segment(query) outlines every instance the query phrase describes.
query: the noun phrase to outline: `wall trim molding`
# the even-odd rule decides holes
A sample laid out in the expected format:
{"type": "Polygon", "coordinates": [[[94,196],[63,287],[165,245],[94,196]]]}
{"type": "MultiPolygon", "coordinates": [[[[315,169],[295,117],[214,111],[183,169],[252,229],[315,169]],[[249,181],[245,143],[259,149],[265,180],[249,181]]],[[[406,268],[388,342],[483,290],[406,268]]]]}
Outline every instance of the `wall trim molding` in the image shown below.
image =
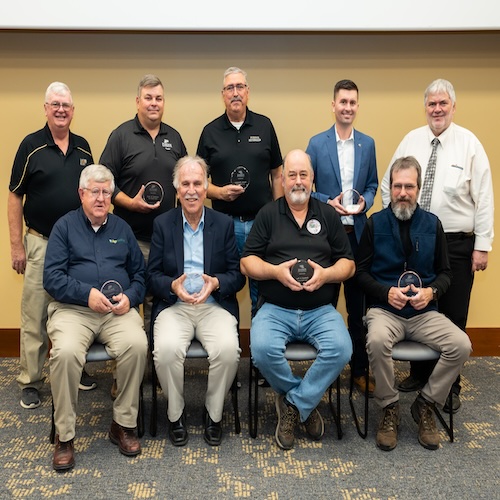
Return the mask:
{"type": "MultiPolygon", "coordinates": [[[[500,328],[494,327],[492,328],[468,328],[467,331],[471,339],[473,346],[473,351],[472,356],[500,356],[500,328]]],[[[0,357],[19,357],[19,329],[0,329],[0,357]]],[[[240,330],[240,343],[242,350],[242,357],[249,357],[249,328],[244,328],[240,330]]]]}

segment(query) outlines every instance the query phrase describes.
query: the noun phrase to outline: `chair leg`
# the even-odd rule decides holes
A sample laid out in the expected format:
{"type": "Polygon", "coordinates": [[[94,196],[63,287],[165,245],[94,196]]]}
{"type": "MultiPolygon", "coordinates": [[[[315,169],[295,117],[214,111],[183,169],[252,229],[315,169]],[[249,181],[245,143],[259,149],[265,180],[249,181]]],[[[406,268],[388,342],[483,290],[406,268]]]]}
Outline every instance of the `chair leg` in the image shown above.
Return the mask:
{"type": "Polygon", "coordinates": [[[51,429],[49,439],[50,439],[50,443],[53,444],[55,443],[55,424],[54,413],[55,409],[54,408],[54,403],[52,399],[52,403],[51,424],[51,429]]]}
{"type": "MultiPolygon", "coordinates": [[[[434,407],[435,413],[438,419],[445,430],[449,436],[450,442],[454,442],[454,438],[453,417],[453,413],[454,412],[450,411],[449,416],[449,424],[447,424],[441,413],[437,407],[434,407]]],[[[451,410],[452,408],[452,391],[450,390],[448,397],[448,405],[451,410]]]]}
{"type": "Polygon", "coordinates": [[[252,438],[256,438],[257,434],[258,414],[258,387],[259,373],[257,369],[253,365],[251,358],[249,364],[250,368],[249,373],[249,393],[248,402],[249,424],[249,433],[252,438]]]}
{"type": "Polygon", "coordinates": [[[240,435],[241,431],[241,426],[239,414],[238,394],[239,386],[238,376],[237,373],[231,387],[231,395],[233,408],[234,412],[235,426],[235,433],[240,435]]]}
{"type": "Polygon", "coordinates": [[[351,371],[349,393],[349,401],[356,429],[359,435],[364,439],[366,439],[368,432],[368,414],[369,392],[368,388],[369,380],[369,369],[367,368],[365,372],[365,382],[364,405],[364,428],[362,431],[361,426],[360,419],[357,414],[354,403],[353,399],[354,383],[354,377],[352,368],[351,366],[351,371]]]}
{"type": "Polygon", "coordinates": [[[152,398],[152,402],[150,421],[150,435],[154,437],[157,432],[157,386],[158,382],[155,367],[153,362],[151,372],[152,398]]]}
{"type": "Polygon", "coordinates": [[[328,394],[329,400],[329,404],[330,408],[335,424],[337,431],[337,437],[339,440],[343,438],[343,433],[341,425],[341,416],[340,379],[339,375],[335,383],[331,385],[330,385],[328,394]],[[334,384],[336,384],[336,407],[333,401],[332,392],[334,384]]]}
{"type": "Polygon", "coordinates": [[[143,390],[143,384],[142,382],[140,386],[139,401],[138,415],[137,422],[138,436],[141,437],[144,435],[144,411],[143,390]]]}

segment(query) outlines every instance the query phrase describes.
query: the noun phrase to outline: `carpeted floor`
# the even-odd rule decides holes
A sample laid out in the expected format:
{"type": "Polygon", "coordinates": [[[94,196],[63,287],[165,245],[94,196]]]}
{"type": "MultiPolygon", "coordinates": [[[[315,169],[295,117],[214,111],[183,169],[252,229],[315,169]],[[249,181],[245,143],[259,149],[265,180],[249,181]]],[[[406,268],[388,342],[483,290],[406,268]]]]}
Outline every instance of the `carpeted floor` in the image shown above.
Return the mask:
{"type": "MultiPolygon", "coordinates": [[[[202,361],[189,361],[186,388],[187,411],[190,439],[186,447],[174,448],[167,439],[164,397],[160,396],[158,435],[154,438],[149,435],[150,385],[145,388],[146,416],[146,433],[142,439],[143,453],[138,457],[128,458],[120,454],[107,436],[112,414],[112,403],[110,398],[111,374],[106,363],[89,365],[89,370],[97,379],[99,387],[93,391],[80,393],[76,446],[76,467],[70,473],[55,473],[51,466],[53,446],[49,442],[51,402],[49,384],[44,385],[42,406],[34,410],[23,410],[19,404],[19,392],[15,380],[18,370],[18,358],[0,358],[0,498],[31,498],[126,499],[143,498],[166,499],[197,499],[242,497],[272,500],[318,498],[359,499],[500,499],[500,403],[499,398],[500,358],[472,358],[463,369],[462,407],[455,419],[455,443],[449,442],[443,431],[441,448],[434,452],[423,449],[417,442],[417,428],[408,411],[415,394],[401,394],[402,418],[399,444],[393,452],[382,452],[376,448],[374,440],[380,410],[370,403],[370,428],[367,440],[360,439],[355,429],[348,405],[348,368],[342,375],[342,412],[343,440],[337,440],[326,397],[319,408],[325,418],[326,432],[322,442],[311,442],[302,432],[298,432],[295,448],[287,453],[278,448],[274,439],[275,422],[274,395],[270,389],[260,389],[259,432],[257,439],[249,438],[247,411],[248,379],[248,359],[242,359],[239,375],[242,386],[239,395],[242,433],[235,436],[232,408],[228,397],[224,417],[224,438],[221,447],[210,447],[203,441],[201,415],[206,379],[206,364],[202,361]]],[[[397,365],[399,378],[406,376],[407,364],[401,363],[397,365]]],[[[363,403],[359,394],[357,404],[363,403]]]]}

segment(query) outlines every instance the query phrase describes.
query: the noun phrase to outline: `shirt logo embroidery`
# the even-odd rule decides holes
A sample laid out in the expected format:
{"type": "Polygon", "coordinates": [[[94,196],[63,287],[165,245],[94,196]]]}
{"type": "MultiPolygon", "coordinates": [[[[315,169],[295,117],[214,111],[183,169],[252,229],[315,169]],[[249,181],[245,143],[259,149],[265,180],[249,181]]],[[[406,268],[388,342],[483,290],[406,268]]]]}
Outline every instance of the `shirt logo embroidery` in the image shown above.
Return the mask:
{"type": "Polygon", "coordinates": [[[166,138],[162,140],[161,146],[167,151],[171,151],[173,147],[172,143],[167,139],[166,138]]]}
{"type": "Polygon", "coordinates": [[[87,159],[83,158],[80,158],[80,166],[84,167],[87,166],[87,159]]]}
{"type": "Polygon", "coordinates": [[[110,237],[109,241],[111,244],[126,243],[125,239],[121,238],[117,239],[111,239],[110,237]]]}
{"type": "Polygon", "coordinates": [[[249,144],[251,142],[261,142],[261,140],[260,136],[250,136],[248,139],[249,144]]]}
{"type": "Polygon", "coordinates": [[[309,232],[314,235],[318,234],[321,230],[321,224],[318,220],[314,219],[310,219],[307,223],[306,227],[309,232]]]}

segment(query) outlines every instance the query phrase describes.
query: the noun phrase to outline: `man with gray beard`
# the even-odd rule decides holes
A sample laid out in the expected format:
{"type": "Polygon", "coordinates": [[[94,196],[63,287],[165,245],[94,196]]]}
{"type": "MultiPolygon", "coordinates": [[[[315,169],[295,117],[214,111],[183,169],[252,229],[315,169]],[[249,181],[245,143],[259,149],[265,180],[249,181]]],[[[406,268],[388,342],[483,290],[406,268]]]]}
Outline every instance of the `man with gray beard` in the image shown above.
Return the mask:
{"type": "Polygon", "coordinates": [[[410,156],[397,159],[390,169],[390,185],[391,201],[390,206],[371,216],[366,225],[361,238],[357,258],[357,280],[367,297],[367,351],[375,382],[374,398],[383,411],[376,438],[377,446],[386,452],[396,448],[398,428],[400,420],[399,393],[395,385],[392,347],[401,340],[411,340],[425,344],[442,353],[428,381],[423,387],[411,407],[411,415],[419,426],[418,435],[419,444],[432,451],[439,447],[440,440],[434,416],[434,405],[443,406],[453,383],[471,352],[471,344],[468,335],[437,310],[437,299],[444,294],[450,285],[451,275],[445,235],[440,221],[435,215],[420,208],[417,201],[421,185],[421,168],[416,159],[410,156]]]}

